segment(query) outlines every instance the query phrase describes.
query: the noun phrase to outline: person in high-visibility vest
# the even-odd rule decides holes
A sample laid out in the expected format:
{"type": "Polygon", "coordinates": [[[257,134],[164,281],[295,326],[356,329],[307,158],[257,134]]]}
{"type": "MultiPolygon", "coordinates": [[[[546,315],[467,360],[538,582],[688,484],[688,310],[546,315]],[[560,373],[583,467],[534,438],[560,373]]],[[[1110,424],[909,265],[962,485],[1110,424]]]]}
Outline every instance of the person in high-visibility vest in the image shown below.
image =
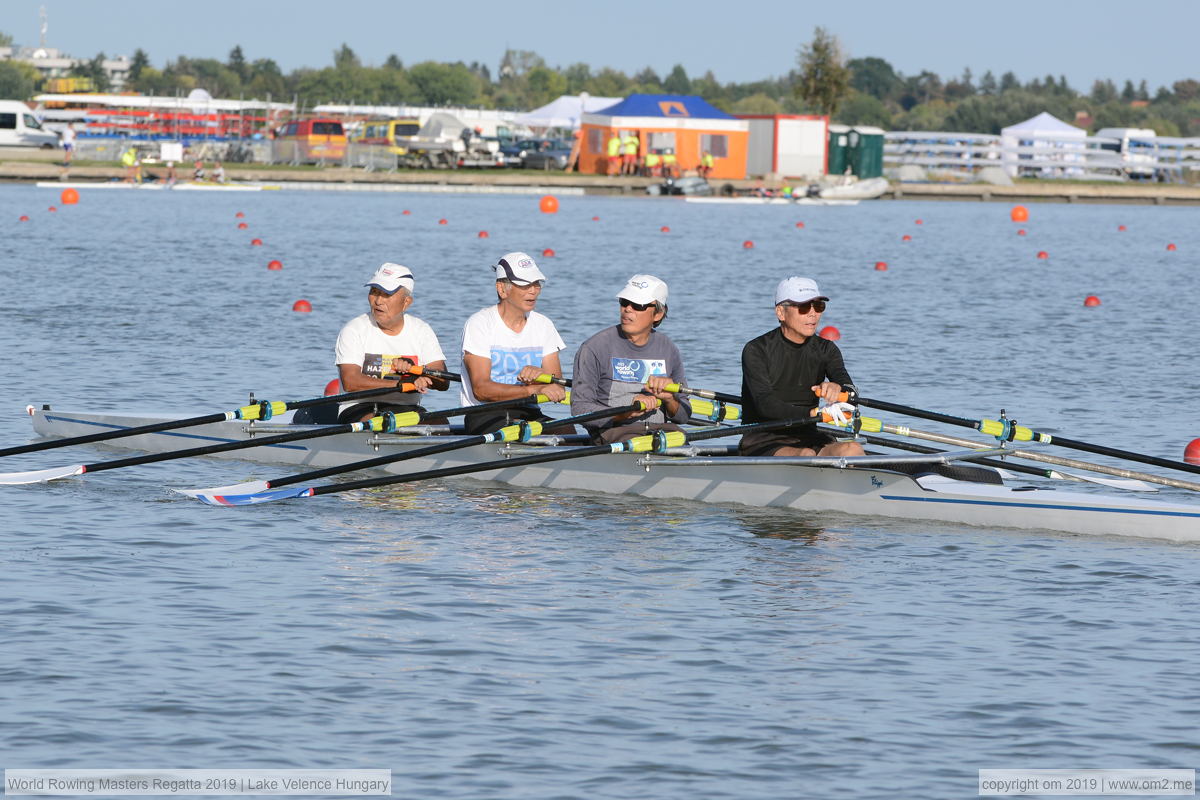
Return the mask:
{"type": "Polygon", "coordinates": [[[661,159],[657,152],[652,150],[647,153],[644,160],[644,174],[648,177],[661,175],[660,165],[661,159]]]}
{"type": "Polygon", "coordinates": [[[629,175],[635,175],[637,170],[637,155],[639,148],[639,139],[636,133],[628,130],[622,140],[622,174],[629,175]]]}
{"type": "Polygon", "coordinates": [[[672,178],[679,177],[677,158],[672,148],[667,148],[662,156],[662,170],[663,176],[672,178]]]}
{"type": "Polygon", "coordinates": [[[714,165],[714,158],[710,152],[706,150],[703,152],[698,170],[699,176],[706,179],[709,177],[714,165]]]}
{"type": "Polygon", "coordinates": [[[617,131],[613,132],[607,143],[608,175],[616,175],[620,174],[621,160],[621,137],[617,131]]]}
{"type": "Polygon", "coordinates": [[[126,167],[125,181],[131,183],[140,182],[140,165],[136,147],[130,146],[121,155],[120,160],[121,164],[126,167]]]}

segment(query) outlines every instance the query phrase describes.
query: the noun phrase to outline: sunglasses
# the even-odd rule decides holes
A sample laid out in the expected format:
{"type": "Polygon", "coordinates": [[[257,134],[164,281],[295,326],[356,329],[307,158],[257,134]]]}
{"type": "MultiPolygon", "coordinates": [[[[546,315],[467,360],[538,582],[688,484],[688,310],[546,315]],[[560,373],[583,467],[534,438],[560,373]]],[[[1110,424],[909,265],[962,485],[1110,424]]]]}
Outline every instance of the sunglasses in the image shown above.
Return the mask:
{"type": "Polygon", "coordinates": [[[785,306],[794,308],[801,314],[808,314],[810,310],[814,310],[818,313],[823,313],[826,308],[826,301],[822,300],[814,300],[801,303],[791,302],[784,303],[785,306]]]}
{"type": "Polygon", "coordinates": [[[623,308],[631,308],[636,311],[641,312],[655,307],[655,303],[643,304],[639,304],[623,298],[620,298],[620,306],[623,308]]]}

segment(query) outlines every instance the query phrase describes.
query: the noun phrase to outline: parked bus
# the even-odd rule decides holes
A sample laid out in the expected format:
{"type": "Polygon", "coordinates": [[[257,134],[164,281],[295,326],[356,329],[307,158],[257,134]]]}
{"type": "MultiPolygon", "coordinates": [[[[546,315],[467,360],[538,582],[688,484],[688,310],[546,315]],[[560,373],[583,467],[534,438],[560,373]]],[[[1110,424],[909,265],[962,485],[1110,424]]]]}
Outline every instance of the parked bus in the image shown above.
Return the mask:
{"type": "Polygon", "coordinates": [[[342,161],[345,155],[347,139],[342,123],[338,120],[327,118],[311,118],[289,121],[281,130],[276,142],[276,160],[304,163],[316,163],[324,161],[342,161]]]}

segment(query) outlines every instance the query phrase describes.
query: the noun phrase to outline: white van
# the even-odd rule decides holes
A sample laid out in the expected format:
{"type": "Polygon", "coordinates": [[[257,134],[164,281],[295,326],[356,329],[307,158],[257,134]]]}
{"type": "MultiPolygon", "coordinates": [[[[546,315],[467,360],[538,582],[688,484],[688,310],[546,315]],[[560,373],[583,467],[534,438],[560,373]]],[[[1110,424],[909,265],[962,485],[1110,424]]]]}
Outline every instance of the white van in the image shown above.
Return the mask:
{"type": "Polygon", "coordinates": [[[1156,132],[1152,129],[1122,128],[1104,128],[1096,131],[1096,137],[1117,140],[1113,142],[1106,142],[1099,145],[1101,149],[1120,154],[1124,173],[1133,178],[1148,178],[1154,176],[1156,160],[1155,153],[1155,144],[1156,132]]]}
{"type": "Polygon", "coordinates": [[[24,146],[51,149],[59,146],[59,137],[45,128],[25,103],[13,100],[0,100],[0,146],[24,146]]]}

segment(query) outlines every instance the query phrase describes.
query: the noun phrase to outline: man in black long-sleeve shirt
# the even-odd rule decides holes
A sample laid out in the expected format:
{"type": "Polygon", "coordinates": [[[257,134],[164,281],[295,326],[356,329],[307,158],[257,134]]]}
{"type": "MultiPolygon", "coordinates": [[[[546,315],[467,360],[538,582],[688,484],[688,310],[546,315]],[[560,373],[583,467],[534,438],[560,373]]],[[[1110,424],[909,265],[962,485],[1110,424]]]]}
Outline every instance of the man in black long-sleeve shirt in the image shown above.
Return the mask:
{"type": "MultiPolygon", "coordinates": [[[[775,294],[775,309],[780,326],[746,344],[742,353],[742,381],[743,417],[746,423],[807,418],[821,398],[833,403],[844,387],[852,383],[837,345],[816,336],[816,328],[829,297],[823,296],[813,279],[791,276],[780,283],[775,294]]],[[[851,456],[865,454],[861,446],[853,442],[838,443],[833,437],[810,424],[764,432],[752,432],[744,435],[739,446],[740,454],[750,456],[851,456]]]]}

